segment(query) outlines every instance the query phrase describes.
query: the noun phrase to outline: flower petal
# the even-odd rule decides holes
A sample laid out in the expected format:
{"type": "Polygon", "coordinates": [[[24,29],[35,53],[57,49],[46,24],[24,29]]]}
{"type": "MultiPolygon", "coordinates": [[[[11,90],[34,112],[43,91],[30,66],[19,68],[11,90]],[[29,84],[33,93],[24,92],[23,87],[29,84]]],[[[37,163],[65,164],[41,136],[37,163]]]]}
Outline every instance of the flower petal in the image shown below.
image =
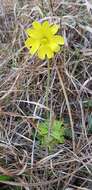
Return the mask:
{"type": "Polygon", "coordinates": [[[64,45],[64,38],[63,37],[59,35],[56,35],[55,34],[54,39],[57,44],[64,45]]]}
{"type": "Polygon", "coordinates": [[[33,40],[31,38],[29,38],[25,41],[25,45],[28,49],[32,46],[33,40]]]}
{"type": "Polygon", "coordinates": [[[34,21],[32,24],[33,27],[38,30],[39,29],[41,29],[41,23],[37,22],[39,21],[34,21]]]}
{"type": "Polygon", "coordinates": [[[46,55],[48,59],[52,58],[54,55],[53,51],[51,50],[49,46],[44,46],[46,45],[42,46],[41,46],[38,51],[38,57],[41,59],[45,59],[45,57],[46,55]]]}
{"type": "Polygon", "coordinates": [[[32,47],[30,49],[30,53],[33,55],[36,53],[39,48],[40,44],[41,43],[37,40],[35,40],[33,44],[32,42],[32,47]]]}
{"type": "Polygon", "coordinates": [[[43,60],[45,59],[46,51],[46,50],[44,46],[41,46],[38,51],[38,57],[43,60]]]}
{"type": "Polygon", "coordinates": [[[50,28],[51,31],[53,35],[56,34],[59,28],[59,25],[52,25],[50,28]]]}
{"type": "Polygon", "coordinates": [[[42,36],[47,38],[51,38],[53,34],[52,33],[50,27],[50,25],[48,21],[44,21],[46,22],[42,23],[42,27],[41,32],[42,30],[42,36]]]}
{"type": "Polygon", "coordinates": [[[54,55],[53,51],[48,47],[47,48],[46,52],[48,59],[51,59],[54,55]]]}
{"type": "Polygon", "coordinates": [[[58,48],[58,43],[56,41],[54,37],[50,40],[48,47],[49,46],[52,51],[56,52],[57,46],[58,48]]]}
{"type": "Polygon", "coordinates": [[[47,29],[51,26],[50,25],[48,21],[44,21],[42,24],[42,29],[46,30],[47,29]]]}
{"type": "Polygon", "coordinates": [[[56,53],[60,51],[60,46],[58,44],[54,50],[55,53],[56,51],[56,53]]]}
{"type": "Polygon", "coordinates": [[[25,30],[26,34],[30,37],[36,39],[40,39],[42,35],[42,32],[40,30],[36,29],[32,29],[28,28],[29,29],[25,30]]]}
{"type": "Polygon", "coordinates": [[[34,31],[33,29],[29,28],[25,30],[26,33],[30,38],[31,36],[34,31]]]}

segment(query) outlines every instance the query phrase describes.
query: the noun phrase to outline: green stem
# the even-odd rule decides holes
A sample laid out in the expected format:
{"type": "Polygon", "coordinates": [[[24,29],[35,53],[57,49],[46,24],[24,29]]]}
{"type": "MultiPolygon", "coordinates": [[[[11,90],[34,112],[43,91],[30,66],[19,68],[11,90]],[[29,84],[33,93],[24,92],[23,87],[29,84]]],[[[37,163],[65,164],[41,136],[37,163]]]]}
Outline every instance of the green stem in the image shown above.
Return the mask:
{"type": "MultiPolygon", "coordinates": [[[[46,106],[49,107],[49,92],[50,80],[50,64],[48,59],[48,71],[47,82],[46,95],[46,106]]],[[[47,120],[49,116],[47,112],[47,120]]]]}

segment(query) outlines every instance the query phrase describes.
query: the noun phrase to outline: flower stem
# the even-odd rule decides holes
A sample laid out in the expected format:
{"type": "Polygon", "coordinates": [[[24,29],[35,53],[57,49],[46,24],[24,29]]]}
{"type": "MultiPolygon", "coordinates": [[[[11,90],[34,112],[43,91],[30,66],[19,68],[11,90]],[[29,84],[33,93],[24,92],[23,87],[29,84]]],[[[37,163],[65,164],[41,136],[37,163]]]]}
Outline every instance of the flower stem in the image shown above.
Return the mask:
{"type": "MultiPolygon", "coordinates": [[[[50,64],[48,59],[48,65],[47,63],[48,67],[48,71],[47,82],[46,95],[46,105],[48,109],[49,106],[49,93],[50,79],[50,64]]],[[[47,113],[47,120],[49,118],[48,111],[47,113]]]]}

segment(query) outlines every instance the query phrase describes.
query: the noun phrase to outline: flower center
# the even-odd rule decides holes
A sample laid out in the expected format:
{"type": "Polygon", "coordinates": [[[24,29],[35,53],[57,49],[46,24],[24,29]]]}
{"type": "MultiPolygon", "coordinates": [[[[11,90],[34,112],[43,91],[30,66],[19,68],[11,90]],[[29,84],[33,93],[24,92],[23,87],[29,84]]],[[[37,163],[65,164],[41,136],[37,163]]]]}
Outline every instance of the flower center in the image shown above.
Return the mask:
{"type": "Polygon", "coordinates": [[[45,36],[43,39],[42,37],[41,44],[41,45],[45,45],[48,44],[48,40],[45,36]]]}

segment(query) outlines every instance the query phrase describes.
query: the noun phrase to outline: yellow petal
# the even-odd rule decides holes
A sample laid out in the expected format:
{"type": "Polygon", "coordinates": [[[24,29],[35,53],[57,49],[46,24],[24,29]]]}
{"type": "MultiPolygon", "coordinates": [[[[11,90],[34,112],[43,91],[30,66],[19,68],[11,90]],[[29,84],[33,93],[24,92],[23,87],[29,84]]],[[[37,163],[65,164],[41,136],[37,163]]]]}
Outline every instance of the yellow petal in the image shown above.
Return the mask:
{"type": "Polygon", "coordinates": [[[60,50],[60,46],[58,45],[54,50],[54,52],[59,52],[60,50]]]}
{"type": "Polygon", "coordinates": [[[43,37],[50,38],[51,38],[52,34],[53,35],[51,31],[49,22],[47,21],[46,21],[42,23],[42,31],[41,29],[43,37]]]}
{"type": "Polygon", "coordinates": [[[38,30],[34,29],[31,29],[29,27],[26,31],[25,29],[26,34],[30,37],[36,39],[40,39],[42,35],[43,34],[39,31],[41,30],[36,29],[38,30]]]}
{"type": "Polygon", "coordinates": [[[31,37],[31,34],[35,31],[33,29],[29,28],[25,30],[26,34],[31,37]]]}
{"type": "Polygon", "coordinates": [[[38,57],[43,60],[44,58],[45,60],[46,51],[44,46],[41,46],[38,51],[38,57]]]}
{"type": "Polygon", "coordinates": [[[32,26],[36,29],[41,29],[41,23],[37,22],[39,21],[34,21],[32,24],[32,26]]]}
{"type": "Polygon", "coordinates": [[[28,48],[30,48],[32,46],[33,40],[30,38],[28,38],[25,42],[25,46],[28,48]]]}
{"type": "Polygon", "coordinates": [[[38,51],[38,57],[41,59],[45,59],[45,57],[46,55],[48,59],[51,59],[54,55],[53,51],[51,50],[49,46],[44,46],[46,45],[42,46],[41,46],[38,51]]]}
{"type": "Polygon", "coordinates": [[[36,42],[35,40],[33,44],[32,42],[32,47],[30,49],[30,53],[33,55],[36,53],[39,48],[40,44],[39,41],[36,40],[36,42]]]}
{"type": "Polygon", "coordinates": [[[56,44],[54,40],[53,40],[51,41],[50,42],[48,46],[51,48],[52,52],[53,51],[56,49],[57,45],[57,42],[56,44]]]}
{"type": "Polygon", "coordinates": [[[49,45],[48,45],[52,51],[55,51],[57,49],[58,43],[56,42],[55,37],[52,37],[50,41],[49,40],[49,45]]]}
{"type": "Polygon", "coordinates": [[[57,44],[64,45],[64,38],[63,37],[59,35],[56,35],[55,34],[54,39],[57,44]]]}
{"type": "Polygon", "coordinates": [[[54,55],[53,51],[48,47],[46,51],[46,52],[48,59],[51,59],[54,55]]]}
{"type": "Polygon", "coordinates": [[[54,25],[51,26],[50,29],[53,35],[56,34],[59,28],[59,26],[54,24],[54,25]]]}
{"type": "Polygon", "coordinates": [[[44,30],[49,28],[50,26],[49,22],[47,21],[45,21],[42,23],[42,27],[44,30]]]}

